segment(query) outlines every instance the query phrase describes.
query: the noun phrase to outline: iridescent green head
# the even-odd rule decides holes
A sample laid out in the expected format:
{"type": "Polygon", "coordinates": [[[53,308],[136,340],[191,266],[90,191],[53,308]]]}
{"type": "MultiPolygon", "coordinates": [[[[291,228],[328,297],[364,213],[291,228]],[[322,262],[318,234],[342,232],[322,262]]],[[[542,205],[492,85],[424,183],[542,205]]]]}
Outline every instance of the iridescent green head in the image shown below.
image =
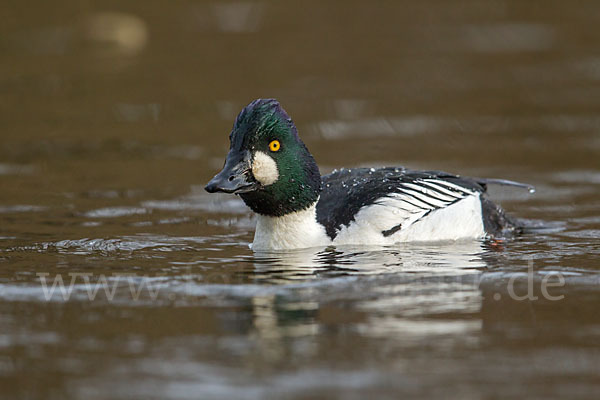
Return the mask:
{"type": "Polygon", "coordinates": [[[205,188],[209,192],[222,192],[238,194],[253,211],[263,215],[280,216],[307,208],[317,201],[321,188],[321,179],[318,167],[314,159],[298,135],[296,127],[289,116],[275,99],[259,99],[252,102],[241,111],[236,120],[230,136],[230,148],[223,170],[212,179],[205,188]]]}

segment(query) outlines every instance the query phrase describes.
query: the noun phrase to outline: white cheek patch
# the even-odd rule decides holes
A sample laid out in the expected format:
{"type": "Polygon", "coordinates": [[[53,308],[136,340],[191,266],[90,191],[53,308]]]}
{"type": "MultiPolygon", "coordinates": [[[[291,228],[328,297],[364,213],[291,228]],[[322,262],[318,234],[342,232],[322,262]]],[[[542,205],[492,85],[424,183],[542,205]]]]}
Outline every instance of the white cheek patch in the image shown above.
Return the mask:
{"type": "Polygon", "coordinates": [[[258,182],[265,186],[270,185],[274,183],[278,180],[279,176],[277,165],[274,159],[268,155],[261,151],[257,151],[254,155],[252,166],[252,172],[254,176],[258,182]]]}

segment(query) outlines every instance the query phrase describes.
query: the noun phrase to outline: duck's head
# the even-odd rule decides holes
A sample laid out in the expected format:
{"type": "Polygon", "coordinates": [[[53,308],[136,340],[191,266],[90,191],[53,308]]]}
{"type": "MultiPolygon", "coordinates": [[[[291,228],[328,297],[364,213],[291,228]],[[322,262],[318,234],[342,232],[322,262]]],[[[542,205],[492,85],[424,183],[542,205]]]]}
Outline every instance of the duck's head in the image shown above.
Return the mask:
{"type": "Polygon", "coordinates": [[[223,168],[204,188],[210,193],[221,192],[238,194],[253,211],[263,215],[280,216],[307,208],[317,201],[321,188],[321,178],[316,162],[298,135],[296,127],[289,116],[275,99],[259,99],[252,102],[241,111],[236,120],[230,136],[230,149],[223,168]]]}

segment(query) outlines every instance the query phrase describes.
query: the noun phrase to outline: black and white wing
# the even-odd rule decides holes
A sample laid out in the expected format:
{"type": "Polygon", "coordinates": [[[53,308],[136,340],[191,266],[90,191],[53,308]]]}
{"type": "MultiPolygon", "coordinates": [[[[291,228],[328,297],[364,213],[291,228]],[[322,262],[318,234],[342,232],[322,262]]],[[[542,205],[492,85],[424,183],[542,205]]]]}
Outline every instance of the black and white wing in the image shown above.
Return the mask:
{"type": "MultiPolygon", "coordinates": [[[[472,225],[467,227],[467,233],[480,236],[484,233],[481,215],[481,196],[486,190],[485,184],[474,180],[436,171],[413,171],[400,168],[384,168],[376,169],[360,168],[358,169],[343,169],[323,177],[323,190],[317,208],[317,220],[324,226],[329,237],[333,240],[340,239],[340,236],[376,234],[381,238],[391,237],[401,231],[407,232],[411,227],[413,235],[429,235],[427,239],[444,229],[449,230],[461,222],[457,231],[465,227],[467,222],[472,225]],[[437,211],[448,209],[453,205],[468,199],[462,207],[454,207],[456,213],[444,215],[443,219],[430,217],[437,211]],[[424,221],[436,225],[425,227],[424,221]],[[449,225],[445,229],[442,224],[449,225]],[[466,221],[467,217],[473,221],[466,221]],[[423,229],[416,224],[421,224],[423,229]]],[[[454,237],[450,234],[439,238],[454,237]]]]}

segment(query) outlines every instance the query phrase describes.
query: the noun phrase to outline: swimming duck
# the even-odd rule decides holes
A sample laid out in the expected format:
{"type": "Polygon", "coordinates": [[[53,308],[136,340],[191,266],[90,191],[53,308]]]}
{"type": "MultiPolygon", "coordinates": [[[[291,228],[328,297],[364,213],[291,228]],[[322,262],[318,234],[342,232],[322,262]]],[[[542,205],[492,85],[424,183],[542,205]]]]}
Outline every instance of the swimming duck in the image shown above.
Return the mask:
{"type": "Polygon", "coordinates": [[[486,196],[487,183],[523,185],[512,181],[470,178],[437,171],[416,171],[403,168],[362,168],[342,169],[321,177],[316,161],[298,135],[295,125],[276,99],[259,99],[252,102],[239,113],[230,135],[230,147],[223,169],[205,187],[205,191],[237,194],[258,216],[252,249],[257,250],[279,250],[334,245],[384,245],[413,241],[447,241],[451,240],[508,237],[520,233],[519,225],[486,196]]]}

